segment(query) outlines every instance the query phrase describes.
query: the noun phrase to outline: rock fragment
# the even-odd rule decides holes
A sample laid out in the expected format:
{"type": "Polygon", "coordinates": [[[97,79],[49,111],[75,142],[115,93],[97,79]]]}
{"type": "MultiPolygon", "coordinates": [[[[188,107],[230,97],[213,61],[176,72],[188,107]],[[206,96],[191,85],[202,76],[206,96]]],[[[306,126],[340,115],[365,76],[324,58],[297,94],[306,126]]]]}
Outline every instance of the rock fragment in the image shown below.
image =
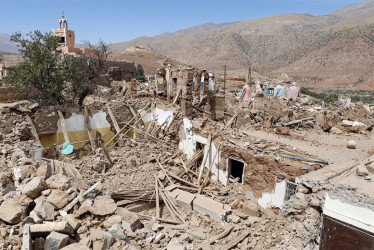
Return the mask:
{"type": "Polygon", "coordinates": [[[64,175],[60,174],[56,174],[49,177],[46,182],[49,188],[54,189],[58,189],[67,190],[70,186],[70,182],[69,178],[64,175]]]}
{"type": "Polygon", "coordinates": [[[134,232],[138,229],[142,227],[142,223],[141,223],[139,218],[135,213],[131,212],[126,209],[122,208],[119,208],[116,213],[122,217],[122,227],[126,230],[130,232],[134,232]]]}
{"type": "Polygon", "coordinates": [[[23,189],[22,193],[33,199],[38,198],[36,197],[40,196],[41,192],[46,189],[46,183],[43,178],[39,177],[35,177],[25,185],[23,189]]]}
{"type": "Polygon", "coordinates": [[[44,247],[45,250],[58,250],[66,246],[67,242],[68,244],[69,237],[68,235],[59,233],[57,232],[52,232],[47,236],[46,241],[44,247]]]}
{"type": "Polygon", "coordinates": [[[357,145],[356,141],[352,140],[349,140],[347,143],[347,148],[351,149],[355,149],[357,145]]]}
{"type": "Polygon", "coordinates": [[[55,206],[58,209],[60,209],[64,207],[68,204],[68,196],[66,192],[65,191],[54,189],[56,190],[53,190],[49,196],[48,195],[47,202],[48,202],[55,206]]]}
{"type": "Polygon", "coordinates": [[[116,211],[117,207],[114,200],[110,198],[104,197],[97,197],[94,202],[94,203],[90,208],[89,206],[89,210],[92,214],[101,216],[113,214],[116,211]]]}
{"type": "Polygon", "coordinates": [[[103,184],[100,182],[98,182],[92,186],[83,194],[83,198],[86,199],[93,199],[101,192],[103,188],[103,184]]]}
{"type": "Polygon", "coordinates": [[[48,221],[52,221],[55,219],[55,215],[54,211],[55,207],[50,203],[45,200],[41,200],[43,201],[38,202],[35,207],[34,210],[41,218],[48,221]]]}

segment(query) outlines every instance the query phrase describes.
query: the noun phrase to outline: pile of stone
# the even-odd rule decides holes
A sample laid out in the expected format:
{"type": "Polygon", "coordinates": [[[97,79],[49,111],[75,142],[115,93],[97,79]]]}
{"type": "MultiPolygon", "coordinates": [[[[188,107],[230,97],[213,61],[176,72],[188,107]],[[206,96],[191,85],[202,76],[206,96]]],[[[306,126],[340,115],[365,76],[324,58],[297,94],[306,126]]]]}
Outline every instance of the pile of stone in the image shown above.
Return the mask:
{"type": "Polygon", "coordinates": [[[93,249],[109,249],[114,243],[118,247],[123,247],[131,244],[126,235],[125,230],[134,230],[142,226],[137,215],[122,208],[118,208],[113,199],[103,193],[103,186],[100,181],[87,190],[79,190],[70,186],[70,180],[67,176],[60,174],[51,175],[46,165],[42,165],[34,172],[29,175],[33,178],[24,178],[15,191],[11,191],[4,195],[0,207],[0,220],[8,224],[2,228],[8,228],[12,225],[18,226],[22,237],[22,244],[25,249],[89,249],[92,245],[93,249]],[[99,224],[105,227],[102,229],[92,229],[99,224]]]}

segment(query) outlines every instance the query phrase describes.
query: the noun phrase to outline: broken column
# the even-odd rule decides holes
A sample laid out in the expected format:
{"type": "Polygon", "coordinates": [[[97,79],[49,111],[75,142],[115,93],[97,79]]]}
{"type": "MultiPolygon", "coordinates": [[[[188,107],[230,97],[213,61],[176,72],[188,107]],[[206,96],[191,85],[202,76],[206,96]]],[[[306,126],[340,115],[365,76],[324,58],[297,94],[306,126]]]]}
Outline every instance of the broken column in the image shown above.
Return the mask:
{"type": "Polygon", "coordinates": [[[184,85],[182,89],[181,108],[184,114],[184,115],[189,116],[192,114],[193,91],[193,70],[191,69],[186,69],[183,73],[184,85]]]}

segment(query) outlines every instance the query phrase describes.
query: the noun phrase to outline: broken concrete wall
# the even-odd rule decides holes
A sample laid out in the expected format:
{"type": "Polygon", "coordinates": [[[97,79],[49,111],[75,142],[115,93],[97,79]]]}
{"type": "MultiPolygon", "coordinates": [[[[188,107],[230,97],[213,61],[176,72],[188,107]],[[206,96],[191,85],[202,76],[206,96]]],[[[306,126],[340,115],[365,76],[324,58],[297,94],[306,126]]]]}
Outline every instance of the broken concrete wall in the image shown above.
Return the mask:
{"type": "Polygon", "coordinates": [[[357,206],[354,204],[350,204],[339,199],[338,198],[330,197],[329,194],[326,194],[324,207],[323,209],[323,213],[328,216],[362,229],[372,233],[374,233],[374,211],[368,208],[357,206]]]}
{"type": "MultiPolygon", "coordinates": [[[[240,159],[248,165],[244,170],[244,174],[243,187],[244,191],[251,191],[255,197],[258,198],[262,197],[264,193],[273,193],[276,187],[277,182],[276,180],[276,176],[286,176],[290,178],[294,178],[300,176],[305,173],[301,168],[295,165],[288,165],[275,159],[271,156],[256,154],[251,151],[246,150],[233,146],[222,146],[221,162],[219,169],[227,171],[227,159],[231,156],[233,156],[240,159]]],[[[272,200],[271,198],[266,200],[272,200]]],[[[279,204],[277,201],[275,204],[279,204]]]]}
{"type": "MultiPolygon", "coordinates": [[[[185,139],[180,141],[179,147],[186,155],[188,159],[192,158],[196,151],[197,145],[199,143],[204,145],[208,145],[208,139],[202,136],[197,134],[193,134],[192,129],[192,124],[190,120],[186,118],[183,119],[183,124],[185,139]]],[[[222,160],[221,157],[221,151],[219,151],[215,159],[213,164],[211,174],[212,172],[212,179],[220,181],[222,184],[227,185],[228,181],[227,171],[218,168],[222,160]]],[[[216,144],[212,141],[208,157],[204,166],[205,168],[209,169],[210,166],[215,154],[216,154],[217,148],[216,144]]]]}
{"type": "Polygon", "coordinates": [[[157,121],[157,125],[161,125],[162,124],[167,120],[168,120],[166,124],[168,127],[170,124],[174,117],[173,111],[171,110],[165,110],[157,108],[146,114],[145,111],[138,110],[143,117],[142,119],[144,123],[147,123],[153,121],[157,121]]]}
{"type": "Polygon", "coordinates": [[[264,192],[262,193],[262,197],[258,199],[258,204],[262,206],[264,208],[277,207],[281,209],[282,209],[283,206],[286,193],[286,189],[287,185],[286,181],[281,181],[283,182],[276,183],[275,188],[272,192],[264,192]]]}

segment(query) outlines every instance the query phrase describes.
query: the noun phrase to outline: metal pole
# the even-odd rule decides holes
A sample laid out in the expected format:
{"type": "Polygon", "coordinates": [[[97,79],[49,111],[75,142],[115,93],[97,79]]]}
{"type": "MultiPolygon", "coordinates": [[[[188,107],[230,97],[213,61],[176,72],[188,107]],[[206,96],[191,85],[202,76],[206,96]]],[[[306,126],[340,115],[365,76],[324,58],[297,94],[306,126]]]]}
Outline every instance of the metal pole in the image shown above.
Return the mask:
{"type": "Polygon", "coordinates": [[[226,65],[225,63],[224,70],[224,94],[225,96],[226,88],[226,65]]]}

